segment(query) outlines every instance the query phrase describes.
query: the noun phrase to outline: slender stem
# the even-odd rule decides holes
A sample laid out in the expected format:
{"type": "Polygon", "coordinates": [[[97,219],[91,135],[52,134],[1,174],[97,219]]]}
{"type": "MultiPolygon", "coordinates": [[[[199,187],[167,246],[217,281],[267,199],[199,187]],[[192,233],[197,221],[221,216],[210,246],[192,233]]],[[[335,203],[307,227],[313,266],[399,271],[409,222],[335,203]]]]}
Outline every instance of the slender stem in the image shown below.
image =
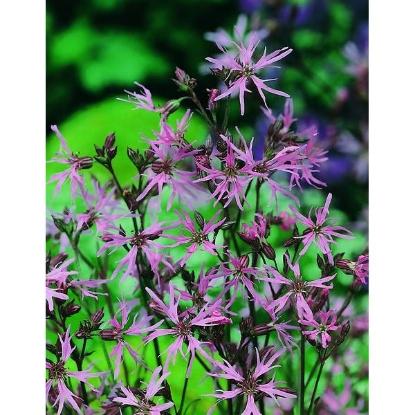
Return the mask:
{"type": "Polygon", "coordinates": [[[308,407],[307,415],[311,415],[312,412],[311,411],[313,407],[315,397],[317,390],[317,389],[326,360],[323,354],[323,357],[320,362],[320,366],[316,381],[316,383],[315,383],[312,395],[310,402],[309,409],[308,407]]]}
{"type": "Polygon", "coordinates": [[[336,314],[336,315],[338,319],[345,310],[350,303],[356,291],[355,292],[353,285],[353,281],[349,287],[349,290],[347,296],[344,301],[341,307],[336,314]]]}
{"type": "MultiPolygon", "coordinates": [[[[178,415],[181,415],[182,412],[185,399],[185,396],[188,384],[188,377],[186,372],[186,374],[184,384],[182,390],[181,400],[180,405],[178,412],[178,415]]],[[[190,353],[187,367],[187,371],[189,368],[192,356],[190,353]]]]}
{"type": "Polygon", "coordinates": [[[304,396],[305,388],[305,337],[302,333],[301,335],[300,348],[300,369],[299,402],[299,415],[305,415],[305,400],[304,396]]]}

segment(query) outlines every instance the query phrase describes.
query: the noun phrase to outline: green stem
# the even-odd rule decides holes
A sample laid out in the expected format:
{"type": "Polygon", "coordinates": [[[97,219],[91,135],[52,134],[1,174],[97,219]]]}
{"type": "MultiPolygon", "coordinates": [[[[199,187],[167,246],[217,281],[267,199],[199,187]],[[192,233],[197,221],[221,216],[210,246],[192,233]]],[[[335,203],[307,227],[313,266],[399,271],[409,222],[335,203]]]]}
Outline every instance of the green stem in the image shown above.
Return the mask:
{"type": "Polygon", "coordinates": [[[304,396],[305,390],[305,337],[302,333],[301,335],[300,348],[300,379],[299,384],[300,382],[299,389],[299,415],[305,415],[305,400],[304,396]]]}
{"type": "MultiPolygon", "coordinates": [[[[186,372],[186,374],[184,384],[182,390],[181,400],[180,405],[178,412],[178,415],[181,415],[182,412],[185,399],[185,396],[188,384],[188,377],[186,372]]],[[[189,368],[192,356],[191,354],[190,354],[186,370],[190,369],[189,368]]]]}
{"type": "Polygon", "coordinates": [[[311,415],[315,397],[317,390],[317,389],[321,376],[326,360],[324,355],[320,362],[320,366],[316,381],[313,391],[309,407],[307,413],[307,415],[311,415]]]}

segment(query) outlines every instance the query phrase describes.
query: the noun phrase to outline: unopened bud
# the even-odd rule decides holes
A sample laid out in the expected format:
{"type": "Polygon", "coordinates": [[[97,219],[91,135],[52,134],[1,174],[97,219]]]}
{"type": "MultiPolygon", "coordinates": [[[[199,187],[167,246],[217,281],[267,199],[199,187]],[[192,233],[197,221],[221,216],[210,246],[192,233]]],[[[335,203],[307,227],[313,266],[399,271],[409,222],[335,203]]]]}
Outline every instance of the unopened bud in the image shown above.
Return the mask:
{"type": "Polygon", "coordinates": [[[347,274],[352,275],[353,275],[354,271],[354,266],[353,268],[354,263],[351,261],[347,259],[338,259],[340,260],[335,261],[335,265],[340,269],[347,274]]]}
{"type": "Polygon", "coordinates": [[[95,312],[91,317],[91,322],[95,325],[99,325],[101,321],[104,316],[104,312],[102,307],[101,309],[95,312]]]}
{"type": "Polygon", "coordinates": [[[138,150],[136,151],[132,149],[129,147],[127,147],[127,154],[132,163],[139,169],[142,167],[144,159],[142,155],[140,154],[138,150]]]}
{"type": "Polygon", "coordinates": [[[276,254],[275,251],[271,245],[265,242],[261,244],[261,247],[264,254],[268,259],[273,260],[276,258],[276,254]]]}
{"type": "Polygon", "coordinates": [[[346,337],[350,330],[350,325],[349,321],[345,321],[347,322],[343,323],[341,328],[339,336],[336,339],[335,343],[336,347],[343,343],[346,337]]]}
{"type": "Polygon", "coordinates": [[[209,93],[208,104],[208,110],[213,113],[216,113],[219,107],[219,101],[215,101],[216,97],[220,95],[221,93],[222,92],[218,89],[207,89],[208,95],[209,93]]]}
{"type": "Polygon", "coordinates": [[[239,326],[242,338],[248,338],[252,336],[254,332],[253,321],[252,317],[250,315],[249,317],[241,319],[239,326]]]}
{"type": "Polygon", "coordinates": [[[194,218],[200,229],[203,230],[205,224],[205,220],[203,216],[199,212],[195,211],[194,212],[194,218]]]}
{"type": "Polygon", "coordinates": [[[161,114],[163,119],[166,120],[173,113],[179,109],[181,101],[185,99],[187,97],[182,97],[184,98],[175,99],[167,101],[163,106],[159,108],[159,110],[161,114]]]}
{"type": "Polygon", "coordinates": [[[93,165],[94,161],[92,157],[88,157],[88,156],[86,157],[82,157],[77,160],[77,162],[79,170],[84,169],[90,169],[93,165]]]}
{"type": "Polygon", "coordinates": [[[256,325],[253,329],[253,335],[257,337],[258,336],[266,335],[274,331],[272,324],[259,324],[261,325],[256,325]]]}
{"type": "Polygon", "coordinates": [[[243,255],[239,258],[241,267],[245,268],[249,266],[249,256],[245,254],[243,255]]]}
{"type": "Polygon", "coordinates": [[[69,317],[78,313],[81,309],[80,305],[74,304],[74,300],[73,299],[70,303],[61,308],[61,311],[62,317],[69,317]]]}
{"type": "Polygon", "coordinates": [[[219,228],[222,230],[227,230],[233,227],[233,225],[237,222],[235,221],[228,221],[224,222],[222,225],[221,224],[219,228]]]}
{"type": "Polygon", "coordinates": [[[106,341],[115,340],[116,340],[119,335],[119,330],[115,329],[103,329],[105,330],[101,330],[99,334],[102,339],[106,341]]]}
{"type": "Polygon", "coordinates": [[[176,66],[175,75],[176,75],[176,79],[172,79],[174,83],[178,86],[180,91],[186,92],[190,92],[195,88],[197,84],[196,79],[190,77],[186,72],[181,69],[177,67],[176,66]]]}
{"type": "Polygon", "coordinates": [[[64,253],[61,253],[56,256],[50,259],[49,262],[50,267],[55,267],[60,264],[61,264],[68,258],[68,254],[64,253]]]}
{"type": "Polygon", "coordinates": [[[112,133],[108,135],[105,140],[104,147],[107,151],[111,149],[114,146],[115,142],[115,133],[112,133]]]}
{"type": "Polygon", "coordinates": [[[53,216],[52,214],[52,218],[55,225],[58,229],[60,231],[67,234],[72,234],[73,230],[73,222],[71,219],[67,224],[63,219],[53,216]]]}

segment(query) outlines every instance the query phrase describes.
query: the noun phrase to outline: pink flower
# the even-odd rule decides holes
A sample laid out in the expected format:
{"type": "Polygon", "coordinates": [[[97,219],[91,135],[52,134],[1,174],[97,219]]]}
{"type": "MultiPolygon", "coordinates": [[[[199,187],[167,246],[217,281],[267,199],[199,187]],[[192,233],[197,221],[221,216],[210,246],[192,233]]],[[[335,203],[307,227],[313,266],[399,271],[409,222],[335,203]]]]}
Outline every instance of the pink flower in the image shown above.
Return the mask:
{"type": "Polygon", "coordinates": [[[162,369],[161,365],[155,369],[147,386],[145,393],[141,394],[139,399],[132,393],[130,389],[121,385],[121,391],[124,393],[125,397],[116,397],[111,400],[114,402],[118,402],[124,405],[130,405],[138,408],[137,414],[142,414],[161,415],[163,411],[165,411],[175,405],[171,402],[160,404],[155,404],[153,400],[156,395],[163,387],[161,386],[164,381],[171,373],[165,373],[157,380],[156,380],[162,369]]]}
{"type": "Polygon", "coordinates": [[[79,157],[73,154],[67,144],[65,139],[58,129],[57,125],[52,125],[51,129],[56,133],[59,138],[61,143],[59,151],[52,160],[56,162],[69,165],[69,169],[53,175],[48,182],[49,183],[56,181],[58,182],[54,192],[55,195],[60,192],[61,188],[65,181],[69,180],[71,184],[71,193],[72,201],[75,197],[77,188],[80,188],[82,192],[84,188],[84,179],[78,174],[79,170],[92,168],[93,160],[91,157],[79,157]]]}
{"type": "Polygon", "coordinates": [[[196,351],[209,360],[212,360],[202,347],[203,342],[201,342],[194,337],[194,330],[200,327],[206,327],[216,325],[220,325],[224,323],[224,317],[220,312],[214,313],[220,304],[220,299],[212,304],[204,306],[195,316],[187,310],[180,313],[178,308],[181,297],[174,294],[174,286],[171,282],[169,285],[169,307],[149,288],[145,289],[154,301],[153,307],[157,307],[158,311],[166,316],[170,323],[172,323],[172,328],[166,329],[162,329],[158,328],[144,339],[147,343],[158,337],[167,335],[171,335],[175,337],[174,342],[165,350],[167,357],[164,366],[164,370],[168,369],[171,359],[174,363],[179,350],[184,358],[185,356],[182,345],[187,344],[187,350],[186,354],[191,353],[189,365],[186,377],[189,376],[196,351]]]}
{"type": "Polygon", "coordinates": [[[249,267],[249,258],[246,254],[240,257],[229,255],[229,261],[221,263],[218,270],[209,274],[209,279],[224,278],[223,289],[219,296],[221,298],[233,287],[233,293],[228,306],[229,306],[235,301],[238,291],[241,291],[243,296],[246,297],[245,289],[249,293],[254,301],[259,301],[260,297],[254,287],[257,276],[264,276],[266,272],[256,267],[249,267]]]}
{"type": "Polygon", "coordinates": [[[303,239],[304,248],[298,253],[303,256],[314,241],[321,250],[323,254],[327,254],[330,264],[334,264],[333,256],[329,244],[333,243],[336,244],[332,236],[349,239],[353,238],[352,233],[344,227],[338,226],[333,226],[330,222],[335,222],[338,218],[328,218],[329,208],[328,210],[333,195],[329,192],[324,207],[315,209],[316,219],[315,223],[311,218],[312,209],[310,209],[308,217],[303,216],[294,206],[290,205],[290,208],[303,225],[307,227],[301,236],[296,237],[302,239],[303,239]],[[339,233],[339,231],[345,232],[347,234],[339,233]],[[326,225],[324,224],[329,221],[326,225]]]}
{"type": "MultiPolygon", "coordinates": [[[[252,414],[257,415],[261,415],[255,404],[255,397],[263,395],[271,398],[277,403],[277,397],[290,398],[296,398],[296,395],[279,387],[284,381],[274,381],[275,372],[269,381],[266,381],[265,374],[280,366],[272,364],[281,356],[285,349],[276,352],[271,348],[266,351],[261,359],[257,348],[256,351],[256,366],[246,367],[241,370],[236,369],[225,359],[223,363],[215,362],[218,368],[221,369],[221,373],[209,373],[210,376],[230,380],[236,387],[231,391],[217,391],[220,393],[210,394],[206,396],[213,396],[221,400],[226,399],[231,399],[239,395],[246,397],[246,406],[241,415],[247,415],[252,414]]],[[[212,413],[216,405],[209,410],[208,415],[212,413]]]]}
{"type": "Polygon", "coordinates": [[[133,83],[138,86],[143,91],[140,93],[132,92],[125,90],[128,95],[128,100],[117,98],[118,100],[131,103],[137,107],[134,109],[145,109],[152,112],[157,112],[157,109],[156,109],[152,99],[152,95],[150,91],[145,87],[137,82],[133,83]]]}
{"type": "Polygon", "coordinates": [[[337,319],[336,314],[334,310],[330,310],[327,312],[319,311],[315,317],[306,314],[305,318],[300,318],[299,323],[305,326],[311,326],[315,328],[312,330],[303,330],[302,333],[306,335],[312,340],[316,340],[317,336],[319,336],[319,340],[323,348],[327,348],[328,344],[331,340],[331,336],[328,331],[334,331],[340,328],[340,326],[335,324],[337,319]]]}
{"type": "Polygon", "coordinates": [[[121,322],[118,321],[115,315],[109,322],[113,328],[100,330],[100,336],[103,340],[110,341],[117,340],[117,344],[111,351],[110,356],[115,356],[115,366],[114,377],[118,379],[120,368],[120,364],[123,358],[123,355],[125,348],[136,362],[146,367],[145,363],[139,359],[138,354],[125,339],[125,336],[138,336],[153,330],[163,322],[159,322],[151,326],[147,327],[147,324],[152,320],[153,316],[142,317],[136,324],[136,320],[139,314],[135,314],[132,323],[128,329],[126,329],[130,315],[131,309],[123,299],[120,304],[119,309],[116,314],[121,313],[121,322]]]}
{"type": "Polygon", "coordinates": [[[180,265],[183,266],[190,257],[196,252],[199,247],[203,247],[208,252],[213,255],[217,255],[216,250],[224,246],[217,245],[209,240],[209,234],[213,232],[216,238],[216,236],[219,227],[226,221],[225,217],[214,224],[214,220],[221,214],[222,210],[219,210],[207,223],[203,218],[203,222],[202,226],[198,224],[199,229],[197,229],[194,223],[190,218],[187,212],[183,211],[183,218],[180,214],[179,211],[175,210],[180,219],[180,223],[184,226],[184,231],[190,232],[189,236],[182,235],[178,236],[174,235],[164,235],[164,236],[177,241],[177,242],[169,246],[173,247],[188,243],[192,244],[188,248],[185,256],[181,261],[180,265]]]}
{"type": "MultiPolygon", "coordinates": [[[[128,247],[128,252],[126,256],[120,260],[110,279],[116,278],[115,277],[125,265],[126,268],[121,278],[121,283],[128,275],[135,275],[137,265],[136,263],[137,255],[142,252],[147,259],[153,271],[157,275],[158,273],[160,258],[157,251],[164,246],[153,241],[162,236],[162,231],[169,228],[162,228],[163,223],[154,223],[147,228],[141,231],[135,232],[133,236],[126,236],[124,232],[120,234],[106,233],[101,236],[101,239],[106,243],[97,251],[97,256],[99,256],[108,248],[114,247],[114,249],[111,253],[123,246],[128,247]]],[[[171,264],[164,259],[161,259],[163,263],[170,268],[172,268],[171,264]]]]}
{"type": "Polygon", "coordinates": [[[241,41],[240,44],[234,43],[239,52],[236,58],[226,52],[219,44],[219,49],[224,52],[224,56],[220,58],[207,58],[205,59],[214,64],[214,67],[220,69],[224,67],[230,70],[236,79],[230,82],[230,86],[228,90],[218,96],[215,100],[219,100],[234,93],[239,90],[239,97],[241,109],[241,115],[244,115],[245,106],[244,105],[244,92],[251,92],[247,87],[248,82],[252,81],[256,87],[266,107],[268,108],[264,94],[262,90],[286,97],[290,97],[286,93],[272,88],[264,83],[273,79],[262,80],[256,75],[256,71],[269,67],[273,63],[280,60],[293,51],[285,47],[275,51],[267,55],[265,49],[260,59],[256,63],[253,59],[254,52],[259,43],[258,37],[254,36],[249,39],[247,47],[241,41]]]}
{"type": "Polygon", "coordinates": [[[244,209],[240,199],[246,202],[245,189],[248,184],[256,177],[265,177],[265,175],[255,170],[256,165],[252,153],[252,140],[249,148],[241,135],[240,135],[244,150],[239,149],[225,136],[221,134],[221,139],[227,144],[226,153],[221,158],[221,165],[220,169],[202,164],[197,162],[197,166],[199,170],[203,171],[208,174],[196,180],[195,183],[206,181],[210,181],[213,185],[212,193],[209,199],[217,198],[213,205],[216,206],[222,199],[226,200],[223,207],[227,207],[234,199],[240,211],[244,209]]]}
{"type": "Polygon", "coordinates": [[[66,285],[66,281],[69,276],[78,273],[77,271],[70,271],[67,269],[70,264],[74,262],[74,258],[67,260],[64,262],[55,266],[46,274],[46,299],[49,307],[49,311],[53,311],[54,307],[53,298],[57,298],[63,300],[65,300],[69,298],[65,291],[66,285]]]}
{"type": "Polygon", "coordinates": [[[263,267],[271,276],[270,278],[266,277],[261,277],[260,279],[276,284],[281,284],[286,285],[287,289],[286,293],[269,304],[265,306],[266,311],[276,314],[284,308],[290,298],[291,298],[295,301],[295,305],[299,318],[303,318],[306,315],[312,318],[313,314],[305,298],[309,287],[316,287],[324,289],[331,289],[334,285],[324,285],[336,277],[334,275],[325,277],[312,281],[303,281],[300,271],[298,262],[293,265],[288,256],[286,256],[287,262],[294,274],[294,280],[287,279],[280,274],[276,269],[265,264],[263,267]]]}
{"type": "Polygon", "coordinates": [[[72,378],[80,382],[84,382],[92,391],[99,392],[92,384],[87,381],[88,378],[104,376],[108,373],[102,372],[90,373],[91,367],[83,371],[69,371],[64,367],[75,348],[76,347],[71,347],[70,343],[73,336],[69,336],[70,330],[70,324],[69,326],[63,337],[63,338],[58,334],[61,345],[61,358],[56,364],[47,359],[46,366],[49,372],[49,379],[46,383],[46,396],[52,398],[57,392],[57,396],[52,406],[58,405],[57,415],[61,414],[63,406],[66,402],[79,414],[83,414],[79,406],[79,402],[81,399],[70,390],[67,385],[66,382],[67,377],[72,378]]]}
{"type": "Polygon", "coordinates": [[[179,165],[181,161],[193,155],[197,154],[198,150],[190,151],[189,146],[177,149],[171,146],[159,146],[150,141],[151,151],[156,159],[152,164],[148,181],[146,186],[136,200],[139,201],[146,197],[153,187],[157,187],[158,192],[157,210],[160,210],[161,200],[164,186],[170,187],[172,191],[167,204],[167,210],[170,210],[172,204],[176,196],[179,200],[183,200],[189,208],[193,206],[197,195],[202,189],[192,181],[193,172],[182,170],[179,165]]]}
{"type": "Polygon", "coordinates": [[[108,186],[101,186],[97,181],[93,179],[94,194],[84,191],[82,195],[88,207],[86,213],[77,214],[76,218],[78,222],[77,228],[78,232],[81,228],[87,229],[96,224],[96,234],[105,232],[110,228],[115,228],[114,220],[126,216],[126,214],[115,214],[115,211],[121,209],[121,205],[114,195],[116,190],[115,186],[109,189],[108,186]]]}

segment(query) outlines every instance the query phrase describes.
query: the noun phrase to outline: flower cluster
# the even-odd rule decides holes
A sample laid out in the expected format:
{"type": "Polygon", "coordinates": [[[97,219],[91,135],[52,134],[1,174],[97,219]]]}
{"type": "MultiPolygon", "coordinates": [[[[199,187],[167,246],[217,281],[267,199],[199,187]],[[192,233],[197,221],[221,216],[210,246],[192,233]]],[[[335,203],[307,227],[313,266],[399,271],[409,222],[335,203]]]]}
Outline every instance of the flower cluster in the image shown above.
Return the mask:
{"type": "MultiPolygon", "coordinates": [[[[324,204],[313,208],[306,199],[310,189],[321,195],[325,183],[317,177],[320,165],[327,160],[326,151],[318,146],[316,127],[298,131],[295,126],[293,99],[285,100],[282,113],[274,118],[263,92],[288,97],[286,93],[270,87],[260,73],[293,52],[286,46],[269,53],[259,46],[268,31],[246,31],[246,20],[240,19],[232,36],[221,30],[206,37],[216,42],[221,54],[206,58],[217,81],[203,98],[198,95],[196,79],[177,67],[174,82],[183,96],[156,107],[150,90],[138,82],[139,92],[128,91],[125,100],[136,108],[160,114],[160,122],[152,138],[145,138],[145,149],[127,149],[127,158],[135,169],[128,186],[122,186],[112,160],[118,155],[115,133],[107,135],[103,146],[95,145],[95,155],[81,157],[71,150],[57,126],[51,126],[60,141],[60,149],[53,161],[69,166],[67,170],[53,175],[49,182],[56,182],[55,196],[64,197],[65,183],[69,182],[71,206],[63,212],[52,212],[53,228],[48,234],[48,255],[46,263],[46,301],[48,326],[46,404],[61,414],[66,409],[80,413],[118,413],[153,414],[183,413],[201,397],[208,402],[194,413],[264,414],[289,414],[297,404],[301,414],[307,404],[311,413],[317,409],[316,393],[325,361],[338,355],[346,338],[351,342],[363,332],[351,329],[350,301],[368,281],[368,253],[362,249],[335,252],[340,239],[344,247],[354,236],[350,229],[333,223],[341,220],[327,215],[336,199],[334,192],[323,196],[324,204]],[[230,124],[230,101],[238,94],[240,114],[245,115],[245,100],[254,85],[265,107],[269,125],[260,157],[253,156],[255,137],[247,140],[238,127],[230,124]],[[188,127],[192,117],[200,117],[207,125],[206,137],[189,138],[188,127]],[[344,299],[337,271],[354,276],[344,299]],[[98,165],[109,174],[104,182],[83,172],[98,165]],[[175,126],[170,115],[180,110],[184,102],[191,103],[175,126]],[[306,354],[318,360],[313,370],[305,366],[306,354]],[[202,369],[206,375],[197,379],[204,386],[189,387],[202,369]],[[300,382],[291,373],[298,364],[300,382]],[[314,243],[318,256],[311,252],[314,243]]],[[[323,407],[342,408],[333,404],[334,392],[330,388],[321,400],[323,407]]]]}

